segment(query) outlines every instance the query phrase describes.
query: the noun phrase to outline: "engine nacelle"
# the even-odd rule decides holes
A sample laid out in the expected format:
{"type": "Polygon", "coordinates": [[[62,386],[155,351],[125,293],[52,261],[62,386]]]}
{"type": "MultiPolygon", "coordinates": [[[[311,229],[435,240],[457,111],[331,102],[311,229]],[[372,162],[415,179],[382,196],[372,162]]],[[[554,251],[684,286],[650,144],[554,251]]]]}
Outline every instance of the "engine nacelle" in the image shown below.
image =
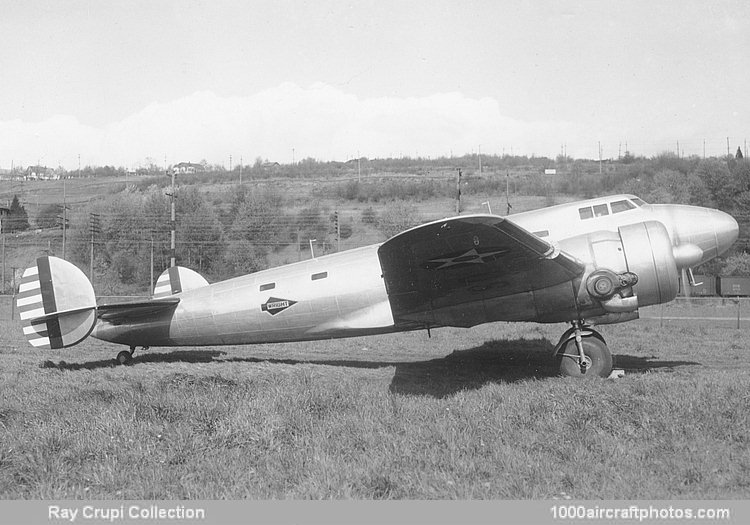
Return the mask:
{"type": "MultiPolygon", "coordinates": [[[[582,279],[578,295],[578,303],[583,314],[596,316],[603,310],[608,314],[620,314],[637,311],[639,307],[667,302],[675,298],[679,287],[679,274],[670,237],[663,224],[655,220],[620,227],[617,232],[601,231],[560,241],[560,249],[586,263],[587,270],[582,279]]],[[[616,315],[609,317],[620,318],[616,315]]]]}
{"type": "Polygon", "coordinates": [[[638,276],[638,282],[633,287],[633,292],[638,298],[639,306],[644,306],[669,302],[675,298],[679,290],[679,273],[675,259],[671,240],[666,229],[662,223],[653,221],[620,227],[619,232],[627,264],[628,270],[638,276]]]}

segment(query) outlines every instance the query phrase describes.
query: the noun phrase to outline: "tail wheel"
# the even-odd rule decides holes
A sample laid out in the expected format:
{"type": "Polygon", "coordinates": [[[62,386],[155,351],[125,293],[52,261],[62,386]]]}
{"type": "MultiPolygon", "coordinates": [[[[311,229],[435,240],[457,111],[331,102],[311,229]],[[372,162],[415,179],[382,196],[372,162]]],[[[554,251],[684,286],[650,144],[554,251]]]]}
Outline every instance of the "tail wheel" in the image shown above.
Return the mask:
{"type": "Polygon", "coordinates": [[[557,355],[561,375],[569,377],[609,377],[612,371],[613,365],[613,360],[612,355],[606,344],[601,337],[590,336],[582,339],[583,350],[585,361],[585,372],[582,372],[582,368],[579,362],[580,358],[576,343],[575,338],[570,339],[561,349],[557,355]]]}

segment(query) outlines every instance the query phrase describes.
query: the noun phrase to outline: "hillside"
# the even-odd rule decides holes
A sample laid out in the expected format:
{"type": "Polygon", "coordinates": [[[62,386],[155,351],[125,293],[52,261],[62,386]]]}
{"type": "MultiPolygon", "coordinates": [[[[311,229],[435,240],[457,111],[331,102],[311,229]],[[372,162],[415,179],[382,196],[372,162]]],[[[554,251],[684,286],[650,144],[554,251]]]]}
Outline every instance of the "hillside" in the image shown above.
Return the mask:
{"type": "MultiPolygon", "coordinates": [[[[201,272],[213,281],[310,257],[309,241],[315,239],[315,255],[376,243],[413,225],[456,214],[458,173],[460,168],[461,213],[508,213],[514,213],[601,194],[634,193],[651,202],[680,203],[717,207],[733,214],[742,225],[737,251],[747,249],[750,220],[745,203],[750,202],[750,163],[745,160],[682,158],[667,154],[653,158],[602,163],[565,159],[483,157],[481,173],[476,156],[456,159],[391,159],[341,163],[322,163],[306,160],[294,165],[245,167],[241,186],[239,170],[177,175],[177,262],[201,272]],[[550,166],[556,170],[553,175],[543,172],[550,166]]],[[[151,251],[153,246],[156,276],[169,264],[171,178],[160,172],[135,176],[122,173],[54,181],[1,181],[0,203],[17,195],[28,215],[32,231],[6,236],[6,267],[27,267],[36,256],[48,252],[62,256],[62,230],[56,229],[37,231],[37,220],[46,206],[66,204],[69,223],[66,257],[89,273],[91,243],[90,214],[97,214],[99,221],[94,239],[97,291],[108,293],[143,293],[149,289],[151,251]]],[[[6,272],[6,290],[13,276],[6,272]]]]}

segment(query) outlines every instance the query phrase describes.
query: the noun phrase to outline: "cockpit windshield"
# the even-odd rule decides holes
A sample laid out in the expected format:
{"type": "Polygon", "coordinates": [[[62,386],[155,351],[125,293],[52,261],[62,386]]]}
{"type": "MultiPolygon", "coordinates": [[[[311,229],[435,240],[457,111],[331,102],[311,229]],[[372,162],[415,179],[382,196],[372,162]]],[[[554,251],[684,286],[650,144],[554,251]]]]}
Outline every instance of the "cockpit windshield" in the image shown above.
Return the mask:
{"type": "Polygon", "coordinates": [[[629,199],[623,199],[586,207],[579,208],[579,216],[582,220],[609,215],[611,209],[611,214],[615,214],[635,209],[646,204],[646,203],[637,197],[633,197],[629,199]]]}

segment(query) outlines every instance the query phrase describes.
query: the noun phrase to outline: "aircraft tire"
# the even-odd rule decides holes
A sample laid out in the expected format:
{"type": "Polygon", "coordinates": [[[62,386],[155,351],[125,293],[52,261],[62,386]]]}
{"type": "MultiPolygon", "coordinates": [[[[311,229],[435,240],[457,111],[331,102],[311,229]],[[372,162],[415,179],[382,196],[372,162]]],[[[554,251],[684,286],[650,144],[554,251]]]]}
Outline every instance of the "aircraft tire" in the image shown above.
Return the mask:
{"type": "Polygon", "coordinates": [[[131,361],[132,357],[130,352],[128,351],[123,351],[119,352],[116,359],[119,364],[124,365],[128,364],[131,361]]]}
{"type": "Polygon", "coordinates": [[[559,369],[562,376],[580,378],[601,377],[606,378],[611,374],[613,366],[613,360],[612,355],[606,344],[601,337],[589,336],[582,339],[584,354],[587,359],[588,366],[585,374],[581,373],[581,368],[578,363],[578,350],[576,346],[575,339],[570,339],[562,348],[558,354],[559,369]]]}

